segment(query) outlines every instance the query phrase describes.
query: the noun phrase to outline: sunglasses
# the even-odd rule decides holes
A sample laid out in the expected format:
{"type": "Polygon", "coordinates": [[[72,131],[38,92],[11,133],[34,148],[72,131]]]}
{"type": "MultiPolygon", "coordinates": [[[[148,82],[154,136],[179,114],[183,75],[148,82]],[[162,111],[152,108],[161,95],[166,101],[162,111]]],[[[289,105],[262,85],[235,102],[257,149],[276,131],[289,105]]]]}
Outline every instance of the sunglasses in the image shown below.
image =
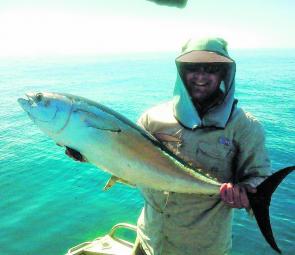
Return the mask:
{"type": "Polygon", "coordinates": [[[203,72],[211,74],[215,74],[223,72],[225,69],[225,65],[223,64],[209,63],[197,64],[193,63],[195,64],[185,64],[182,66],[183,70],[190,72],[199,72],[203,71],[203,72]]]}

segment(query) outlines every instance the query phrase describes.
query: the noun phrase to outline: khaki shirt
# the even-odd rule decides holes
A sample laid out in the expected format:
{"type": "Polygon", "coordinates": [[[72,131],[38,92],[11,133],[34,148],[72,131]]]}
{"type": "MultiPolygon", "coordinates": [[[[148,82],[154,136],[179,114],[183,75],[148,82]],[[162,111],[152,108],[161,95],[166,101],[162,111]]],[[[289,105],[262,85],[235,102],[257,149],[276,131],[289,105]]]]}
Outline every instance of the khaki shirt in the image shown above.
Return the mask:
{"type": "MultiPolygon", "coordinates": [[[[263,129],[256,119],[239,108],[235,109],[225,129],[207,128],[197,129],[193,131],[183,127],[174,119],[172,101],[150,109],[141,116],[137,123],[160,140],[174,153],[194,167],[203,169],[220,182],[246,183],[256,187],[270,172],[270,162],[265,147],[263,129]]],[[[227,254],[231,248],[232,209],[223,203],[218,195],[211,196],[207,195],[173,193],[163,192],[145,188],[139,187],[145,200],[145,205],[138,221],[138,237],[140,242],[148,255],[183,255],[187,254],[210,255],[218,255],[227,254]]]]}

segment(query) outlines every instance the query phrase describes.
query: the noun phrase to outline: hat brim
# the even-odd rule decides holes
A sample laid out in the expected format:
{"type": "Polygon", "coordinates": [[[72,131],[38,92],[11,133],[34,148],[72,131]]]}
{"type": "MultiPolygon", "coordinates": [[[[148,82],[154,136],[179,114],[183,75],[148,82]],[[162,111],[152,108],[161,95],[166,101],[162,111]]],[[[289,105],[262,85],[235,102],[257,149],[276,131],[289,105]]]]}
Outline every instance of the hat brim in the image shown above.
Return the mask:
{"type": "Polygon", "coordinates": [[[231,59],[211,51],[199,51],[193,50],[195,51],[188,52],[176,58],[176,62],[183,63],[231,63],[235,62],[231,59]]]}

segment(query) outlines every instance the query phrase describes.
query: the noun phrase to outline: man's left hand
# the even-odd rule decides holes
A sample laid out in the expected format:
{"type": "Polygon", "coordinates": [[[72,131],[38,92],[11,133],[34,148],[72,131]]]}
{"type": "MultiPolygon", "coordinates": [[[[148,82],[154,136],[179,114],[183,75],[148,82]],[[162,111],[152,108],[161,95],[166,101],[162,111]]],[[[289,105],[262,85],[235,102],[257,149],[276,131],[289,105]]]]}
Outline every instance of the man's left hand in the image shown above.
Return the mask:
{"type": "Polygon", "coordinates": [[[257,192],[255,191],[257,190],[249,185],[242,185],[238,184],[234,185],[231,183],[223,183],[220,188],[220,194],[222,201],[232,208],[240,208],[238,209],[245,208],[249,208],[250,206],[247,194],[247,192],[253,193],[257,192]]]}

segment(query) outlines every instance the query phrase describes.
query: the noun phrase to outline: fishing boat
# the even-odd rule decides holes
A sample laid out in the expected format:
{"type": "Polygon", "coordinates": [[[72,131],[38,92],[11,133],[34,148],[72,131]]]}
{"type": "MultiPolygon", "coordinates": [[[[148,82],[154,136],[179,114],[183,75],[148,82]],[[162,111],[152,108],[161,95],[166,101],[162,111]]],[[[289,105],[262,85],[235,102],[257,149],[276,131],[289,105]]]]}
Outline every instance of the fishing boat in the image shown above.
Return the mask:
{"type": "Polygon", "coordinates": [[[117,230],[122,229],[127,229],[136,232],[136,226],[130,224],[124,223],[118,223],[112,227],[108,234],[102,237],[97,238],[92,241],[85,242],[78,245],[69,249],[66,255],[130,255],[133,249],[134,243],[118,237],[116,237],[117,230]]]}

